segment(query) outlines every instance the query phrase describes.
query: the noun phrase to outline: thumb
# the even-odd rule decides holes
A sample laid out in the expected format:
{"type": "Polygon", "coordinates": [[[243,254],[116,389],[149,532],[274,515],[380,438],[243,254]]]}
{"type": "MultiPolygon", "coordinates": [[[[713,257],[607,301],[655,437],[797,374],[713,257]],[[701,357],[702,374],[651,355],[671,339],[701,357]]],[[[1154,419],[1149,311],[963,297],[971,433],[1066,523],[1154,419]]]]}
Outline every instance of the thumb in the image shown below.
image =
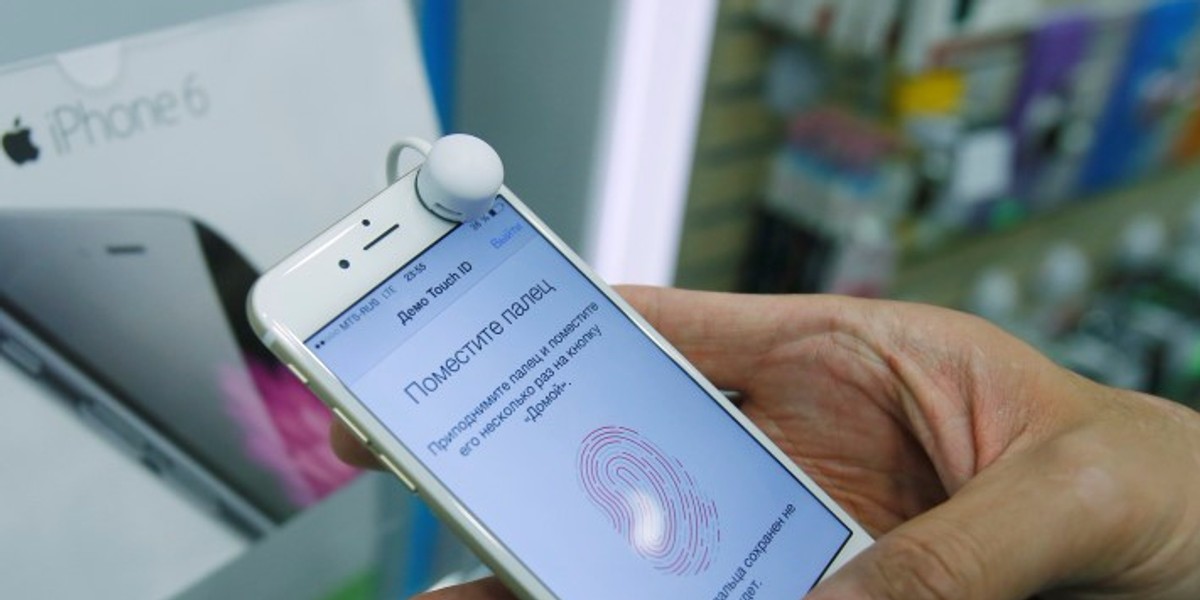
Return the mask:
{"type": "Polygon", "coordinates": [[[1106,546],[1104,535],[1119,517],[1111,511],[1117,486],[1103,470],[1069,456],[1081,454],[1057,446],[996,462],[946,502],[888,533],[811,593],[809,600],[942,600],[967,598],[983,600],[1021,600],[1075,575],[1097,568],[1106,546]]]}

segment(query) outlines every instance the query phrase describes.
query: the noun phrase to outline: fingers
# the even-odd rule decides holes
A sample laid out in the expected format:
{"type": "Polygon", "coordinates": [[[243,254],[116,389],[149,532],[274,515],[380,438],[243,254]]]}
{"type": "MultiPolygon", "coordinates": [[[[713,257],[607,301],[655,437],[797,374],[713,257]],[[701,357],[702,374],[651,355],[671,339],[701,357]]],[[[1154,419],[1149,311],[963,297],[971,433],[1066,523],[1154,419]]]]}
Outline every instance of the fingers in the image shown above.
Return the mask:
{"type": "Polygon", "coordinates": [[[744,389],[745,378],[752,375],[758,357],[785,340],[794,339],[812,332],[834,328],[841,310],[856,303],[848,298],[841,307],[835,305],[835,299],[818,297],[791,297],[739,295],[637,286],[618,286],[618,291],[639,313],[717,385],[734,389],[744,389]]]}
{"type": "Polygon", "coordinates": [[[413,600],[515,600],[516,597],[512,594],[494,577],[490,577],[473,582],[436,591],[414,597],[413,600]]]}
{"type": "Polygon", "coordinates": [[[813,600],[941,600],[949,598],[969,598],[983,600],[1019,600],[1064,582],[1069,577],[1097,567],[1113,540],[1111,533],[1120,518],[1112,508],[1119,503],[1120,491],[1115,479],[1099,467],[1074,459],[1077,454],[1062,444],[1054,444],[996,464],[945,503],[889,533],[808,596],[813,600]]]}
{"type": "Polygon", "coordinates": [[[349,431],[343,424],[335,419],[331,424],[330,433],[332,447],[336,455],[343,461],[349,464],[363,468],[380,469],[381,467],[372,452],[365,447],[354,434],[349,431]]]}

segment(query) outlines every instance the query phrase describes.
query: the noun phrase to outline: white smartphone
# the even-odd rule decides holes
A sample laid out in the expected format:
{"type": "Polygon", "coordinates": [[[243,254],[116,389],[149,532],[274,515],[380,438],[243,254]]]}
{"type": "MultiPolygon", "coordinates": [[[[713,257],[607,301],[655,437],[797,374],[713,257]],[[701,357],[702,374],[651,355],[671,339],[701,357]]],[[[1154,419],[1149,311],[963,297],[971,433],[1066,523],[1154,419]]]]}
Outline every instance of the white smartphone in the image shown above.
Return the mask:
{"type": "Polygon", "coordinates": [[[265,274],[256,284],[250,299],[251,322],[265,342],[407,486],[421,496],[520,597],[531,598],[798,598],[872,542],[867,533],[573,253],[509,189],[502,187],[491,210],[476,221],[458,224],[429,213],[417,196],[414,170],[265,274]]]}

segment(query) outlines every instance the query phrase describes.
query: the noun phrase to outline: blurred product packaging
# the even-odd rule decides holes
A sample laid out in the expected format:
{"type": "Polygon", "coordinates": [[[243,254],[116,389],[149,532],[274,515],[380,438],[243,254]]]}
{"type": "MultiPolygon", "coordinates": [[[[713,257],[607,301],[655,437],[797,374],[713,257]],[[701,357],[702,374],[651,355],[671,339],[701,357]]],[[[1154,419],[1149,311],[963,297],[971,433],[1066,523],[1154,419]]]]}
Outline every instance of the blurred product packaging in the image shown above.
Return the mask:
{"type": "Polygon", "coordinates": [[[0,597],[162,597],[190,588],[197,597],[236,596],[270,597],[309,598],[393,597],[415,591],[473,560],[439,528],[425,507],[388,477],[358,474],[332,457],[326,438],[331,417],[320,403],[248,333],[243,309],[246,292],[257,274],[385,186],[384,156],[395,138],[439,134],[409,3],[401,0],[303,0],[278,3],[0,67],[0,354],[0,396],[6,399],[7,418],[0,427],[0,473],[9,489],[0,501],[0,597]]]}

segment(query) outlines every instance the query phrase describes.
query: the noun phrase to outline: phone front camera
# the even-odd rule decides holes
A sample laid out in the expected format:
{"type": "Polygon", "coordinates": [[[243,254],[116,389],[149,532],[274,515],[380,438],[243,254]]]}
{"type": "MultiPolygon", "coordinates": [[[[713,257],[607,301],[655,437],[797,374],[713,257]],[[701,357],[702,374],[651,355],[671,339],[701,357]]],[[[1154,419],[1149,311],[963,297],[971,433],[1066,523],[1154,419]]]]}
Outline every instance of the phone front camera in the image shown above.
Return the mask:
{"type": "Polygon", "coordinates": [[[338,262],[339,267],[343,269],[349,269],[351,263],[347,260],[343,259],[338,262]]]}

